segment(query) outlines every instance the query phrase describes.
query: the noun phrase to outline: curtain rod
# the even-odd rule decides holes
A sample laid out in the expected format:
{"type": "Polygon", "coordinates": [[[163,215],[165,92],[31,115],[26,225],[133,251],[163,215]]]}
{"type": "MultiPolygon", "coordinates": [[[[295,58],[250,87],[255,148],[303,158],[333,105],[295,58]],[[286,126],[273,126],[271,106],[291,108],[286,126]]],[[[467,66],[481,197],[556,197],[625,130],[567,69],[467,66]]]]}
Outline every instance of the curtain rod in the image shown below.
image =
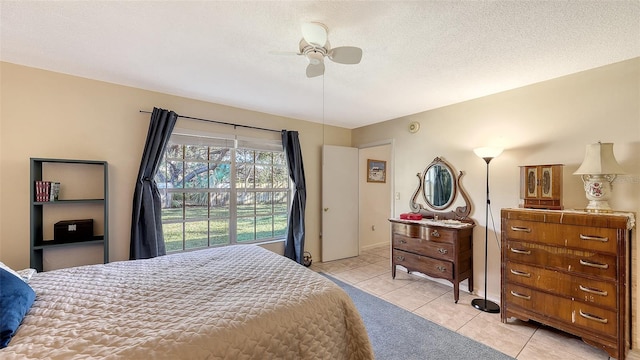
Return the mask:
{"type": "MultiPolygon", "coordinates": [[[[183,118],[193,120],[208,122],[224,125],[247,128],[251,129],[267,131],[280,133],[281,131],[282,130],[277,130],[246,125],[232,123],[213,120],[193,117],[185,116],[177,114],[179,118],[183,118]]],[[[151,111],[139,110],[140,113],[145,113],[152,114],[152,112],[151,111]]]]}

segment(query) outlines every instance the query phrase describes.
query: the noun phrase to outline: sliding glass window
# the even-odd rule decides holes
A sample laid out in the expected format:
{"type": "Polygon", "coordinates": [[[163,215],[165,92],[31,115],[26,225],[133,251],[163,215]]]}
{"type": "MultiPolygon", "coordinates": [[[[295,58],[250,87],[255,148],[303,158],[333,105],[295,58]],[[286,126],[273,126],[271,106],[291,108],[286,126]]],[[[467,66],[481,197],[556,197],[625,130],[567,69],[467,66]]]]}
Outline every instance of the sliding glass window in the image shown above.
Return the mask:
{"type": "Polygon", "coordinates": [[[163,230],[167,252],[171,252],[241,243],[259,243],[285,238],[291,196],[289,176],[284,152],[280,141],[260,139],[232,139],[178,134],[174,131],[155,177],[161,195],[163,230]]]}

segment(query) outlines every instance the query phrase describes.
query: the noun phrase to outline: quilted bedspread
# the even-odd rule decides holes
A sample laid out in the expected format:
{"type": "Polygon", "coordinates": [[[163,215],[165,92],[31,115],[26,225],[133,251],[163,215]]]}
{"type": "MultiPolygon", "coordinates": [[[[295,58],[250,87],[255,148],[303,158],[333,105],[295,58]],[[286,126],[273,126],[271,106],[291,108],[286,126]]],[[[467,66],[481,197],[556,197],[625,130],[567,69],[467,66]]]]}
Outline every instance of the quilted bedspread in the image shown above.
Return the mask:
{"type": "Polygon", "coordinates": [[[257,246],[239,245],[170,255],[146,260],[126,261],[64,269],[35,274],[30,282],[36,293],[36,300],[7,348],[0,350],[0,359],[59,359],[82,358],[129,359],[373,359],[373,354],[363,322],[349,297],[341,288],[322,276],[288,259],[257,246]]]}

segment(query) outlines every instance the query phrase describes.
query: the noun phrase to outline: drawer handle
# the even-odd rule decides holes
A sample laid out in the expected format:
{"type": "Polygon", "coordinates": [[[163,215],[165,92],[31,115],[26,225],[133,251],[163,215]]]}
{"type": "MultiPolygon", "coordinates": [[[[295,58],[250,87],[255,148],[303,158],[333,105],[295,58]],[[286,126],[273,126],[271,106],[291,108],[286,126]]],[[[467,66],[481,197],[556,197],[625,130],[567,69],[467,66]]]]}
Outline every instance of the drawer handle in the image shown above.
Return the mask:
{"type": "Polygon", "coordinates": [[[530,300],[531,298],[531,296],[524,295],[513,291],[510,292],[512,296],[527,300],[530,300]]]}
{"type": "Polygon", "coordinates": [[[531,277],[531,274],[527,272],[520,271],[512,269],[510,269],[510,272],[515,275],[529,278],[531,277]]]}
{"type": "Polygon", "coordinates": [[[516,249],[514,248],[510,248],[510,251],[514,253],[519,254],[530,255],[531,253],[531,251],[527,250],[516,249]]]}
{"type": "Polygon", "coordinates": [[[587,319],[599,322],[603,324],[607,324],[608,323],[608,319],[599,317],[588,313],[584,313],[580,308],[579,312],[580,316],[581,316],[587,319]]]}
{"type": "Polygon", "coordinates": [[[602,296],[607,296],[609,292],[587,287],[580,285],[579,284],[579,289],[585,292],[594,294],[602,296]]]}
{"type": "Polygon", "coordinates": [[[404,261],[405,259],[405,257],[403,256],[396,256],[396,260],[399,261],[404,261]]]}
{"type": "Polygon", "coordinates": [[[524,227],[511,226],[511,230],[513,231],[520,232],[525,232],[530,233],[532,229],[524,227]]]}
{"type": "Polygon", "coordinates": [[[402,244],[406,244],[408,242],[406,240],[402,239],[401,239],[398,241],[402,244]]]}
{"type": "Polygon", "coordinates": [[[446,271],[446,267],[442,266],[437,266],[437,270],[441,271],[439,272],[444,272],[446,271]]]}
{"type": "Polygon", "coordinates": [[[581,240],[590,240],[595,241],[608,242],[608,237],[591,236],[587,235],[580,234],[579,236],[581,240]]]}
{"type": "Polygon", "coordinates": [[[438,248],[438,252],[441,254],[447,254],[448,252],[448,250],[443,248],[438,248]]]}
{"type": "Polygon", "coordinates": [[[581,259],[579,260],[580,264],[586,266],[602,269],[608,269],[609,267],[609,265],[608,264],[604,264],[591,262],[581,259]]]}
{"type": "Polygon", "coordinates": [[[440,235],[437,229],[435,229],[431,232],[431,236],[438,238],[440,237],[440,235]]]}

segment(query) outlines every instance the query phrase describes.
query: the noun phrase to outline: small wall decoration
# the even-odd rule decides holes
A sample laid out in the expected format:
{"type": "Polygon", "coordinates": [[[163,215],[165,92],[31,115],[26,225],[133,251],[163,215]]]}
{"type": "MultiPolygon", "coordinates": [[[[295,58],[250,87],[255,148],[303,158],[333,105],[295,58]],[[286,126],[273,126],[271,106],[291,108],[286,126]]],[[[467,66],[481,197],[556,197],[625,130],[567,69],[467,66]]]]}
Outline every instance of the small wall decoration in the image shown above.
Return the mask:
{"type": "Polygon", "coordinates": [[[367,159],[367,182],[382,183],[386,183],[386,161],[381,160],[377,160],[367,159]]]}

